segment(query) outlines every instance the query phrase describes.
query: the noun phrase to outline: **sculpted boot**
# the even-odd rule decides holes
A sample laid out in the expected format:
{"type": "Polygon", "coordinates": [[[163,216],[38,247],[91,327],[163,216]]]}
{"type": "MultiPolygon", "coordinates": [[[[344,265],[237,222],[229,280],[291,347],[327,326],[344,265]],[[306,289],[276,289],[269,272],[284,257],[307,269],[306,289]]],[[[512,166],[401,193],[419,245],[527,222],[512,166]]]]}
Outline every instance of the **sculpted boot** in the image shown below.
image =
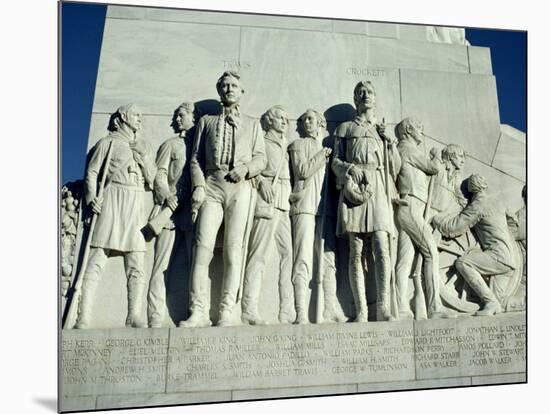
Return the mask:
{"type": "Polygon", "coordinates": [[[212,323],[209,318],[209,297],[207,289],[208,285],[208,267],[213,255],[211,251],[201,246],[196,246],[191,278],[190,301],[191,315],[187,320],[179,322],[178,326],[187,328],[204,327],[210,327],[212,323]]]}
{"type": "Polygon", "coordinates": [[[143,316],[144,297],[145,283],[141,280],[131,276],[128,281],[128,315],[126,321],[126,327],[143,328],[147,328],[148,325],[143,316]]]}
{"type": "Polygon", "coordinates": [[[295,324],[308,324],[309,322],[308,314],[307,297],[307,286],[303,283],[295,283],[295,296],[296,312],[297,316],[296,317],[295,324]]]}
{"type": "Polygon", "coordinates": [[[346,322],[348,319],[343,312],[337,298],[336,291],[336,283],[335,274],[332,272],[328,273],[328,272],[324,274],[323,283],[324,303],[323,318],[323,322],[334,323],[334,322],[339,323],[346,322]]]}
{"type": "Polygon", "coordinates": [[[85,329],[89,328],[92,314],[93,299],[97,288],[98,281],[88,279],[84,279],[82,284],[81,291],[80,300],[78,310],[78,316],[74,329],[85,329]]]}
{"type": "Polygon", "coordinates": [[[368,308],[366,299],[365,280],[361,261],[361,257],[352,258],[350,255],[350,260],[349,273],[351,289],[353,294],[356,311],[356,315],[355,322],[368,322],[368,308]]]}
{"type": "Polygon", "coordinates": [[[478,277],[469,277],[468,283],[481,299],[483,303],[483,308],[475,313],[474,316],[492,316],[503,311],[499,301],[489,287],[482,278],[481,276],[478,277]]]}
{"type": "Polygon", "coordinates": [[[396,319],[391,315],[390,304],[390,273],[385,271],[376,272],[380,274],[377,281],[377,321],[392,321],[396,319]]]}

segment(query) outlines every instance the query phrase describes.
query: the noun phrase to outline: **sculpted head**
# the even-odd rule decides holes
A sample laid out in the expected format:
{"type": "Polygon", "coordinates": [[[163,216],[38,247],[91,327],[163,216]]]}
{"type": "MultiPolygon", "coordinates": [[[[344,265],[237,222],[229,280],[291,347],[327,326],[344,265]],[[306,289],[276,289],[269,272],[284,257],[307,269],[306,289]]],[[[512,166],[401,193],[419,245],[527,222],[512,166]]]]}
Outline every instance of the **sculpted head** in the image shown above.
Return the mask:
{"type": "Polygon", "coordinates": [[[408,117],[402,120],[395,128],[395,132],[398,140],[400,141],[409,140],[413,140],[416,145],[420,144],[423,140],[423,133],[424,127],[422,123],[417,119],[408,117]]]}
{"type": "Polygon", "coordinates": [[[441,154],[442,160],[448,169],[452,168],[456,170],[460,170],[463,168],[465,161],[465,154],[464,150],[461,146],[454,144],[449,144],[442,149],[441,154]]]}
{"type": "Polygon", "coordinates": [[[280,134],[284,134],[286,132],[288,125],[288,115],[286,111],[283,107],[279,105],[275,105],[269,109],[262,115],[260,120],[262,128],[265,132],[272,130],[280,134]]]}
{"type": "Polygon", "coordinates": [[[313,109],[309,109],[299,117],[297,121],[298,132],[300,136],[305,137],[312,137],[317,138],[320,128],[326,128],[326,121],[323,115],[313,109]]]}
{"type": "Polygon", "coordinates": [[[224,72],[218,80],[216,84],[216,88],[222,102],[223,106],[232,106],[238,104],[242,95],[245,91],[241,84],[240,75],[237,71],[228,70],[224,72]]]}
{"type": "Polygon", "coordinates": [[[360,109],[361,106],[367,109],[374,109],[376,104],[376,93],[373,85],[371,81],[365,80],[359,82],[354,89],[354,102],[357,109],[360,109]]]}
{"type": "Polygon", "coordinates": [[[480,193],[484,191],[488,188],[488,185],[484,177],[478,174],[472,174],[468,179],[468,191],[471,193],[476,194],[480,193]]]}
{"type": "Polygon", "coordinates": [[[172,126],[177,133],[191,129],[194,125],[199,116],[199,111],[195,106],[193,102],[184,102],[175,109],[172,119],[172,126]]]}
{"type": "Polygon", "coordinates": [[[118,131],[124,128],[128,128],[135,133],[142,128],[142,112],[140,108],[135,104],[128,104],[119,107],[115,113],[111,115],[108,129],[111,131],[118,131]]]}

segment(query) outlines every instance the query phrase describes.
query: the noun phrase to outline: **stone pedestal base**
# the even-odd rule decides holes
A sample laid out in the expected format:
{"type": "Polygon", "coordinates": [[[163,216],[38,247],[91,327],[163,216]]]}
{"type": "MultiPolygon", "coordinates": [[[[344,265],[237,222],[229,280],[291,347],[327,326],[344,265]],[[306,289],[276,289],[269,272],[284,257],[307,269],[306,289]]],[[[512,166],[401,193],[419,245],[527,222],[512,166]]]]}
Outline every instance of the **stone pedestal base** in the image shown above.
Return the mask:
{"type": "Polygon", "coordinates": [[[254,399],[344,394],[396,390],[526,382],[526,323],[525,312],[482,318],[469,317],[450,320],[441,320],[311,325],[277,325],[258,327],[144,329],[74,330],[62,331],[62,411],[184,404],[219,401],[238,401],[254,399]]]}

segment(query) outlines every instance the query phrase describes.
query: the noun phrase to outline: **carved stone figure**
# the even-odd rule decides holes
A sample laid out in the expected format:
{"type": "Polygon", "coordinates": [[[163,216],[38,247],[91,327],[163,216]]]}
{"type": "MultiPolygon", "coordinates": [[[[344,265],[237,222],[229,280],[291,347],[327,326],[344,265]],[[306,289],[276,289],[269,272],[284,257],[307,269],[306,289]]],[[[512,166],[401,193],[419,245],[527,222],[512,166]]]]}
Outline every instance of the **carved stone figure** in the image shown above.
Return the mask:
{"type": "MultiPolygon", "coordinates": [[[[336,222],[338,206],[338,194],[336,188],[335,177],[328,168],[326,174],[321,197],[322,214],[321,218],[317,220],[317,227],[315,245],[315,254],[318,259],[314,271],[318,289],[317,295],[316,318],[316,323],[325,323],[346,322],[348,319],[344,313],[337,296],[337,251],[338,244],[336,236],[336,222]]],[[[334,148],[334,137],[330,136],[323,140],[323,147],[334,148]]]]}
{"type": "Polygon", "coordinates": [[[394,233],[393,212],[391,201],[396,194],[394,181],[400,168],[400,157],[393,141],[385,134],[385,123],[377,124],[375,113],[376,96],[373,84],[369,81],[362,81],[357,84],[354,90],[354,100],[357,111],[355,120],[342,123],[335,131],[335,151],[332,168],[337,178],[337,186],[341,191],[338,210],[337,225],[337,235],[348,237],[350,249],[349,264],[349,276],[355,304],[357,322],[367,322],[368,313],[363,265],[365,247],[370,244],[374,258],[377,289],[377,320],[388,320],[392,319],[390,307],[390,281],[392,270],[390,236],[394,233]]]}
{"type": "Polygon", "coordinates": [[[200,205],[196,226],[196,240],[191,277],[191,317],[179,325],[185,327],[211,326],[209,315],[208,269],[212,259],[217,232],[224,221],[224,275],[219,313],[218,326],[227,326],[234,323],[231,317],[240,287],[246,249],[242,247],[247,241],[254,211],[254,189],[250,181],[263,171],[266,165],[265,149],[262,131],[259,122],[241,113],[239,107],[239,102],[244,90],[241,84],[240,75],[233,71],[225,71],[215,84],[223,106],[222,114],[213,116],[207,114],[201,118],[197,126],[191,160],[192,202],[197,210],[200,205]]]}
{"type": "Polygon", "coordinates": [[[244,323],[255,325],[266,323],[261,319],[258,308],[262,280],[266,264],[275,246],[279,257],[279,313],[278,318],[281,323],[291,323],[295,320],[294,301],[294,293],[291,279],[292,273],[292,241],[291,226],[289,214],[290,207],[289,198],[291,191],[289,159],[287,148],[288,142],[285,136],[288,126],[288,115],[282,106],[274,106],[261,116],[261,126],[266,131],[265,138],[265,147],[267,162],[267,166],[258,177],[258,196],[255,211],[255,216],[250,238],[250,242],[243,289],[242,306],[242,314],[241,318],[244,323]]]}
{"type": "Polygon", "coordinates": [[[512,234],[521,253],[522,263],[522,272],[521,279],[516,289],[512,294],[507,303],[505,309],[507,311],[518,311],[526,309],[526,288],[527,270],[526,266],[527,240],[526,230],[527,198],[527,188],[525,184],[521,194],[525,205],[509,218],[508,216],[508,225],[512,234]]]}
{"type": "Polygon", "coordinates": [[[503,301],[509,296],[510,282],[515,279],[511,275],[517,267],[516,254],[511,234],[507,225],[505,212],[497,205],[496,201],[487,196],[488,185],[482,176],[473,173],[468,180],[468,191],[472,194],[472,198],[465,208],[456,215],[437,215],[432,220],[433,225],[444,235],[451,237],[461,234],[472,228],[477,236],[481,246],[481,249],[472,249],[456,260],[455,266],[458,271],[482,301],[483,308],[475,313],[476,316],[494,315],[501,312],[503,301]],[[486,282],[486,278],[490,280],[490,285],[486,282]]]}
{"type": "Polygon", "coordinates": [[[128,315],[126,321],[126,327],[148,327],[142,316],[146,282],[144,271],[145,240],[141,232],[145,224],[144,199],[146,188],[152,188],[156,170],[151,148],[143,139],[139,139],[135,134],[142,128],[142,112],[134,103],[120,107],[112,117],[109,128],[110,134],[98,142],[94,148],[86,172],[85,185],[86,201],[97,216],[97,223],[91,236],[89,259],[83,277],[81,298],[76,328],[87,328],[90,323],[93,298],[104,266],[110,256],[123,255],[127,279],[128,299],[128,315]],[[103,195],[98,197],[98,176],[107,173],[103,195]]]}
{"type": "Polygon", "coordinates": [[[326,122],[323,116],[313,109],[309,109],[298,118],[298,131],[301,137],[293,142],[289,147],[290,158],[294,182],[293,191],[290,197],[291,204],[290,211],[293,229],[293,252],[294,256],[292,281],[294,285],[296,312],[296,324],[309,323],[307,296],[309,285],[312,279],[313,271],[316,228],[316,223],[322,214],[321,196],[325,182],[326,166],[332,149],[323,147],[320,129],[326,127],[326,122]]]}
{"type": "Polygon", "coordinates": [[[62,296],[66,296],[71,283],[74,265],[76,242],[79,219],[80,204],[78,199],[75,198],[72,191],[65,185],[62,190],[62,201],[61,205],[62,209],[61,218],[61,290],[62,296]]]}
{"type": "Polygon", "coordinates": [[[430,208],[437,213],[452,210],[460,210],[468,203],[460,188],[461,182],[461,172],[465,162],[465,154],[463,148],[458,145],[450,144],[441,149],[441,159],[443,166],[434,178],[435,180],[432,202],[430,208]]]}
{"type": "Polygon", "coordinates": [[[191,193],[190,163],[193,135],[194,118],[196,113],[195,106],[192,102],[184,102],[175,110],[172,125],[177,135],[164,142],[159,148],[156,159],[157,171],[154,183],[154,194],[155,206],[150,217],[149,227],[153,228],[157,220],[158,236],[155,242],[155,252],[154,261],[148,294],[148,321],[150,327],[161,327],[165,318],[166,308],[166,275],[173,251],[177,250],[180,243],[184,243],[187,265],[191,266],[192,232],[193,228],[190,197],[191,193]],[[168,209],[166,214],[162,214],[162,208],[168,209]]]}
{"type": "MultiPolygon", "coordinates": [[[[427,316],[431,319],[450,317],[451,313],[445,312],[439,294],[439,257],[436,240],[433,235],[433,231],[428,222],[432,190],[429,191],[431,177],[441,170],[441,163],[437,157],[430,158],[422,151],[421,146],[423,142],[423,126],[418,120],[411,118],[405,118],[396,127],[396,134],[399,140],[398,149],[401,156],[401,167],[398,178],[398,188],[402,203],[398,208],[396,217],[399,230],[399,237],[397,263],[396,269],[399,313],[400,319],[411,319],[413,315],[410,310],[408,302],[408,279],[415,269],[415,249],[419,252],[423,260],[423,269],[422,273],[426,288],[427,316]]],[[[421,284],[416,282],[415,289],[422,289],[421,284]]],[[[415,292],[416,296],[421,292],[415,292]]]]}

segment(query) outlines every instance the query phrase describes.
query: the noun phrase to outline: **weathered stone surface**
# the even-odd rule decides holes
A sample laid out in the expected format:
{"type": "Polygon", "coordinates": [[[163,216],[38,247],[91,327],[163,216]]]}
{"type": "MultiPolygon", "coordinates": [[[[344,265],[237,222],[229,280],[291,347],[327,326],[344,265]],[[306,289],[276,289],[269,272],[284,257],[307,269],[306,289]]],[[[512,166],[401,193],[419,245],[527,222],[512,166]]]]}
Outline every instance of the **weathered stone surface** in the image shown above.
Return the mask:
{"type": "Polygon", "coordinates": [[[501,125],[501,135],[496,150],[492,164],[493,167],[522,181],[526,181],[526,154],[527,148],[526,135],[520,131],[507,125],[501,125]]]}
{"type": "Polygon", "coordinates": [[[414,376],[412,322],[397,323],[318,325],[250,327],[209,329],[205,328],[172,330],[169,353],[172,359],[168,371],[167,391],[172,392],[211,389],[238,389],[276,388],[283,384],[287,387],[355,383],[377,380],[411,380],[414,376]]]}
{"type": "Polygon", "coordinates": [[[241,400],[246,400],[276,398],[301,397],[308,396],[334,395],[343,394],[352,394],[357,392],[357,384],[351,384],[349,385],[334,385],[310,387],[293,387],[289,388],[267,389],[238,390],[232,392],[232,400],[238,401],[241,400]]]}
{"type": "Polygon", "coordinates": [[[480,375],[514,373],[525,372],[526,368],[526,320],[524,314],[507,314],[493,317],[458,318],[453,321],[416,321],[415,326],[415,342],[416,374],[418,379],[459,377],[480,375]]]}
{"type": "Polygon", "coordinates": [[[368,38],[368,64],[375,67],[382,67],[425,70],[447,72],[457,72],[468,73],[469,69],[467,52],[466,47],[453,45],[428,43],[429,42],[418,42],[413,40],[373,38],[368,38]]]}
{"type": "Polygon", "coordinates": [[[109,5],[107,8],[106,18],[127,19],[144,19],[146,16],[146,14],[149,9],[144,7],[128,7],[113,5],[109,5]]]}
{"type": "Polygon", "coordinates": [[[525,312],[488,317],[469,317],[450,320],[441,320],[315,325],[275,325],[260,327],[230,327],[226,328],[73,330],[63,332],[62,399],[64,410],[116,408],[198,403],[206,402],[411,389],[421,389],[501,383],[525,382],[526,326],[525,312]]]}
{"type": "Polygon", "coordinates": [[[87,397],[65,397],[61,398],[60,403],[60,411],[64,412],[71,411],[75,411],[92,410],[96,409],[96,401],[97,397],[93,396],[89,396],[87,397]]]}
{"type": "Polygon", "coordinates": [[[427,41],[427,27],[422,25],[408,24],[398,24],[398,34],[399,39],[407,40],[422,41],[427,41]]]}
{"type": "Polygon", "coordinates": [[[371,22],[367,22],[367,32],[369,37],[398,38],[398,25],[393,23],[371,22]]]}
{"type": "Polygon", "coordinates": [[[224,402],[232,400],[232,395],[231,391],[202,391],[204,392],[182,393],[164,393],[162,394],[142,393],[134,395],[115,395],[101,396],[97,398],[97,405],[96,409],[111,409],[120,408],[143,407],[162,406],[188,404],[205,403],[220,402],[224,402]]]}
{"type": "Polygon", "coordinates": [[[527,381],[526,373],[518,373],[516,374],[504,374],[498,375],[476,376],[472,377],[472,385],[479,385],[500,384],[523,383],[527,381]]]}
{"type": "Polygon", "coordinates": [[[333,20],[333,32],[356,34],[360,34],[365,35],[367,34],[367,28],[369,23],[365,22],[358,21],[338,20],[333,20]]]}
{"type": "Polygon", "coordinates": [[[62,353],[61,372],[62,396],[67,397],[118,394],[153,393],[165,392],[166,380],[166,369],[168,362],[168,330],[154,329],[129,329],[95,330],[63,330],[61,340],[61,349],[62,353]]]}
{"type": "Polygon", "coordinates": [[[221,25],[264,27],[282,28],[298,30],[325,31],[332,32],[332,26],[331,21],[327,19],[284,16],[276,16],[256,14],[187,10],[155,8],[145,8],[144,17],[148,20],[177,22],[204,23],[221,25]]]}
{"type": "MultiPolygon", "coordinates": [[[[425,135],[446,144],[453,143],[461,145],[468,154],[474,154],[477,159],[489,165],[491,164],[500,133],[500,123],[495,80],[494,76],[407,70],[401,69],[402,117],[414,117],[426,121],[425,135]]],[[[440,45],[448,48],[453,46],[440,45]]]]}
{"type": "Polygon", "coordinates": [[[486,74],[488,75],[493,74],[490,49],[483,47],[468,46],[467,49],[470,69],[470,73],[475,74],[486,74]]]}
{"type": "Polygon", "coordinates": [[[240,28],[236,27],[212,25],[130,20],[106,19],[93,111],[110,113],[123,102],[138,102],[145,114],[168,114],[184,99],[195,97],[202,100],[217,99],[215,79],[234,62],[238,61],[240,28]]]}
{"type": "Polygon", "coordinates": [[[397,381],[393,382],[387,382],[367,384],[358,384],[358,392],[375,392],[393,390],[425,389],[448,387],[459,387],[472,385],[472,379],[469,377],[459,377],[455,378],[448,378],[433,380],[425,380],[405,381],[401,382],[397,381]]]}

